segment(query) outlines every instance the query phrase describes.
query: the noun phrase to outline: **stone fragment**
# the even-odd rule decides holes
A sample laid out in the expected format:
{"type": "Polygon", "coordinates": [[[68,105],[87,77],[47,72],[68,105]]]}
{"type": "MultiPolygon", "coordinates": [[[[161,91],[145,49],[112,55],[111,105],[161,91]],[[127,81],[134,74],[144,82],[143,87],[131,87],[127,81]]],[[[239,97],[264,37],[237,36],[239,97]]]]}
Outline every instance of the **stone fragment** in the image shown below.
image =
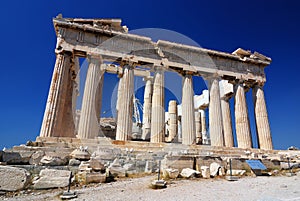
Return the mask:
{"type": "Polygon", "coordinates": [[[73,159],[73,158],[69,160],[69,166],[79,166],[81,163],[81,161],[76,159],[73,159]]]}
{"type": "Polygon", "coordinates": [[[214,162],[210,164],[210,175],[213,177],[217,176],[220,168],[221,168],[221,165],[215,162],[214,162]]]}
{"type": "Polygon", "coordinates": [[[178,169],[166,168],[168,169],[164,169],[163,172],[163,177],[166,178],[174,179],[178,177],[179,175],[179,171],[178,169]]]}
{"type": "Polygon", "coordinates": [[[44,169],[43,171],[42,169],[39,175],[41,177],[37,180],[32,182],[34,183],[33,187],[35,189],[44,189],[57,188],[64,187],[68,186],[70,177],[71,171],[64,170],[48,169],[44,169]]]}
{"type": "Polygon", "coordinates": [[[130,171],[135,169],[135,165],[131,163],[127,163],[123,165],[123,167],[126,171],[130,171]]]}
{"type": "Polygon", "coordinates": [[[117,159],[115,159],[111,165],[110,165],[108,169],[111,174],[115,176],[125,177],[126,175],[126,169],[121,166],[119,160],[117,159]]]}
{"type": "Polygon", "coordinates": [[[148,173],[152,173],[154,169],[155,163],[154,161],[150,160],[151,161],[147,160],[145,166],[145,172],[148,173]]]}
{"type": "Polygon", "coordinates": [[[104,183],[106,180],[106,173],[94,172],[89,173],[84,171],[83,172],[79,172],[77,175],[77,179],[80,184],[99,183],[104,183]]]}
{"type": "Polygon", "coordinates": [[[225,169],[222,165],[219,169],[218,175],[221,176],[225,176],[226,174],[225,169]]]}
{"type": "Polygon", "coordinates": [[[24,151],[18,152],[8,151],[4,151],[3,153],[2,160],[8,164],[28,164],[31,156],[33,153],[33,151],[24,151]]]}
{"type": "Polygon", "coordinates": [[[300,168],[300,163],[296,163],[290,162],[290,167],[289,164],[286,162],[280,162],[280,165],[281,169],[287,170],[288,169],[296,168],[300,168]]]}
{"type": "MultiPolygon", "coordinates": [[[[235,176],[242,176],[247,172],[244,170],[239,170],[233,169],[232,171],[232,175],[235,176]]],[[[230,170],[227,170],[226,175],[230,175],[230,170]]]]}
{"type": "Polygon", "coordinates": [[[58,166],[67,165],[67,161],[68,162],[66,159],[62,159],[58,157],[52,156],[43,156],[41,160],[40,159],[40,164],[46,166],[58,166]]]}
{"type": "Polygon", "coordinates": [[[82,161],[79,166],[79,171],[85,171],[90,168],[90,163],[87,161],[82,161]]]}
{"type": "Polygon", "coordinates": [[[105,168],[104,164],[99,161],[100,160],[95,159],[91,158],[93,159],[90,159],[89,163],[90,167],[91,168],[96,171],[101,171],[105,170],[105,168]]]}
{"type": "Polygon", "coordinates": [[[29,164],[34,165],[38,165],[45,154],[44,151],[40,150],[37,151],[31,155],[31,157],[29,161],[29,164]]]}
{"type": "Polygon", "coordinates": [[[29,175],[30,175],[25,169],[7,166],[0,166],[0,191],[14,191],[21,190],[25,188],[29,180],[29,175]]]}
{"type": "Polygon", "coordinates": [[[203,178],[210,178],[210,170],[208,166],[201,166],[200,170],[201,168],[201,173],[203,178]]]}
{"type": "Polygon", "coordinates": [[[199,171],[194,170],[190,168],[186,168],[182,169],[182,170],[180,174],[183,178],[190,178],[198,176],[201,174],[199,171]]]}
{"type": "Polygon", "coordinates": [[[79,160],[89,160],[91,155],[89,153],[87,150],[79,149],[75,149],[70,155],[71,157],[79,160]]]}

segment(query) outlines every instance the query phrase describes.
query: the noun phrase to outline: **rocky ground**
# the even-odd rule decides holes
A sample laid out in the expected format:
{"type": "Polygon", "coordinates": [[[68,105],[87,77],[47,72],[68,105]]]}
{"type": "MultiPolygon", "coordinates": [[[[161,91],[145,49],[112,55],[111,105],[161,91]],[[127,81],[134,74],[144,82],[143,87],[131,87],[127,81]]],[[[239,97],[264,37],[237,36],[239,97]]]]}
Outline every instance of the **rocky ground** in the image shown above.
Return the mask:
{"type": "MultiPolygon", "coordinates": [[[[72,200],[80,201],[101,200],[154,200],[168,200],[173,201],[178,200],[198,200],[213,201],[220,200],[241,201],[245,200],[250,201],[280,201],[300,201],[300,172],[295,176],[291,177],[283,176],[273,176],[269,177],[265,176],[253,177],[244,177],[239,179],[238,181],[230,182],[221,178],[207,179],[200,178],[187,180],[183,179],[172,180],[168,181],[168,186],[164,189],[159,189],[155,190],[148,187],[155,176],[149,176],[141,178],[125,179],[110,183],[91,185],[89,187],[72,189],[76,191],[78,195],[78,198],[72,200]]],[[[13,197],[2,196],[0,199],[7,200],[60,200],[58,195],[62,192],[61,188],[56,190],[25,193],[16,195],[13,197]]]]}

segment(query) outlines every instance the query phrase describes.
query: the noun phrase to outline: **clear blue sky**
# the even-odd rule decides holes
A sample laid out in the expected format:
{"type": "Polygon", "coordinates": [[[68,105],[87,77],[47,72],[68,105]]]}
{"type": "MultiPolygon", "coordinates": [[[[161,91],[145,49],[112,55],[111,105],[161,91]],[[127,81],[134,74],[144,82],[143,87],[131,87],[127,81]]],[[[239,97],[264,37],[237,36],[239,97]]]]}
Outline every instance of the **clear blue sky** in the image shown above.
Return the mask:
{"type": "Polygon", "coordinates": [[[0,110],[0,148],[24,143],[28,140],[34,140],[39,133],[55,59],[54,49],[56,42],[56,37],[53,27],[52,18],[61,13],[66,17],[101,18],[122,18],[124,24],[128,26],[130,30],[144,28],[162,28],[178,32],[194,40],[203,47],[229,52],[233,51],[238,47],[258,51],[272,58],[274,62],[266,69],[267,81],[265,88],[265,92],[274,144],[276,149],[285,149],[291,145],[300,147],[300,112],[299,105],[300,101],[299,78],[300,71],[299,67],[300,25],[300,3],[296,0],[292,1],[274,0],[264,1],[260,0],[242,1],[238,0],[234,1],[213,0],[209,1],[192,1],[188,0],[182,1],[160,1],[156,0],[146,1],[85,1],[81,0],[57,1],[12,1],[1,1],[0,13],[1,63],[1,74],[0,85],[1,89],[0,110]]]}

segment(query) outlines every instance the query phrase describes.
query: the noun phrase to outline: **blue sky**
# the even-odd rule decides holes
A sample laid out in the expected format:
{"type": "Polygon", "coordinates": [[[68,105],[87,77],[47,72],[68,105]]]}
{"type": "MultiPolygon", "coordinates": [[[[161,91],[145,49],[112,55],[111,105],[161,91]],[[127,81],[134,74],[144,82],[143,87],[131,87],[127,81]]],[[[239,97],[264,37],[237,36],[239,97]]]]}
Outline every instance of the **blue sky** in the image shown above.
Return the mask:
{"type": "MultiPolygon", "coordinates": [[[[60,1],[3,1],[0,8],[1,68],[2,72],[0,82],[1,91],[0,108],[0,148],[21,144],[38,136],[44,110],[55,59],[54,49],[56,42],[56,37],[53,27],[52,18],[61,13],[66,17],[99,18],[122,18],[123,24],[128,26],[130,30],[145,28],[162,28],[180,33],[190,38],[203,47],[227,52],[231,52],[240,47],[265,54],[273,59],[272,64],[266,68],[267,82],[265,86],[265,93],[274,145],[278,149],[285,149],[291,145],[300,147],[300,111],[299,78],[300,14],[300,1],[286,1],[280,0],[224,1],[220,0],[204,1],[160,1],[156,0],[148,1],[83,1],[78,0],[60,1]]],[[[106,80],[114,80],[107,75],[106,80]]]]}

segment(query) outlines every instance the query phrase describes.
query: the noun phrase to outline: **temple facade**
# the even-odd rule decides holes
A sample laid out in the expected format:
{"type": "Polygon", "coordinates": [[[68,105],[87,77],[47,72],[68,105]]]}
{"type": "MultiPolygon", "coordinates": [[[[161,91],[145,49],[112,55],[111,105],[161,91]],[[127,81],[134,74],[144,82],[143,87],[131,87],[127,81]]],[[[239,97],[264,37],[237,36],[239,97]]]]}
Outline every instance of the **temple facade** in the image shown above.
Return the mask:
{"type": "Polygon", "coordinates": [[[56,60],[40,133],[40,137],[66,137],[84,139],[94,139],[99,136],[100,122],[100,113],[102,102],[102,96],[103,77],[105,73],[116,73],[119,78],[117,109],[117,122],[115,140],[120,141],[127,141],[132,139],[132,120],[134,89],[134,76],[140,76],[144,78],[145,86],[142,133],[142,139],[147,140],[151,143],[181,143],[187,145],[208,143],[207,134],[209,132],[211,146],[228,147],[234,147],[234,140],[233,129],[236,133],[237,148],[253,148],[250,126],[248,107],[245,94],[252,89],[258,143],[259,149],[273,150],[272,140],[263,88],[266,81],[264,68],[270,64],[271,59],[259,53],[244,50],[240,48],[232,53],[228,53],[160,40],[154,43],[150,38],[128,33],[128,29],[121,25],[121,20],[115,19],[74,19],[57,16],[53,21],[57,37],[56,54],[56,60]],[[164,88],[165,78],[164,74],[169,71],[176,72],[182,77],[182,99],[180,105],[175,101],[170,101],[168,105],[164,105],[165,99],[164,88]],[[79,120],[74,103],[78,95],[79,63],[79,58],[86,58],[89,63],[83,94],[82,104],[79,120]],[[209,82],[208,90],[198,97],[194,95],[193,84],[193,76],[200,76],[209,82]],[[235,130],[232,125],[231,112],[229,103],[230,99],[234,99],[234,110],[235,130]],[[207,119],[205,110],[209,110],[207,119]],[[168,116],[164,112],[168,110],[168,116]]]}

